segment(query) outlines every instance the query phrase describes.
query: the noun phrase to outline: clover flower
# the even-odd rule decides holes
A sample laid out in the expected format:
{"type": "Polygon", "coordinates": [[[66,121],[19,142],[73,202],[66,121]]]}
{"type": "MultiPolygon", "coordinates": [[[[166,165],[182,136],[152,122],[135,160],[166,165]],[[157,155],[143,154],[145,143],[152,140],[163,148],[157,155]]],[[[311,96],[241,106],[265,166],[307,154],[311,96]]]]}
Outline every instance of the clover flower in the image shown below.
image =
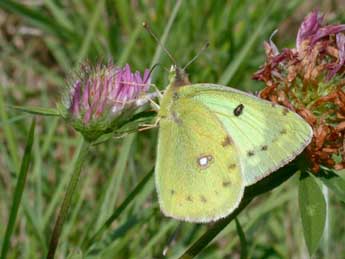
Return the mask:
{"type": "Polygon", "coordinates": [[[81,66],[80,74],[76,76],[70,85],[64,99],[62,107],[62,114],[65,119],[71,123],[74,128],[82,133],[87,140],[94,140],[103,134],[112,132],[118,123],[120,119],[126,117],[136,107],[143,103],[139,101],[149,88],[150,82],[150,72],[146,69],[142,77],[139,71],[132,73],[128,63],[123,69],[110,63],[105,65],[98,65],[93,68],[88,63],[81,66]]]}
{"type": "Polygon", "coordinates": [[[345,169],[345,79],[344,75],[345,67],[345,24],[335,25],[323,25],[323,16],[315,10],[307,16],[302,23],[297,34],[296,47],[291,49],[286,48],[279,52],[273,41],[265,42],[264,46],[266,53],[266,61],[262,68],[254,74],[253,78],[264,82],[266,86],[260,93],[260,97],[285,106],[299,113],[313,128],[314,132],[313,141],[307,148],[306,153],[310,160],[312,171],[318,172],[321,166],[337,169],[345,169]]]}

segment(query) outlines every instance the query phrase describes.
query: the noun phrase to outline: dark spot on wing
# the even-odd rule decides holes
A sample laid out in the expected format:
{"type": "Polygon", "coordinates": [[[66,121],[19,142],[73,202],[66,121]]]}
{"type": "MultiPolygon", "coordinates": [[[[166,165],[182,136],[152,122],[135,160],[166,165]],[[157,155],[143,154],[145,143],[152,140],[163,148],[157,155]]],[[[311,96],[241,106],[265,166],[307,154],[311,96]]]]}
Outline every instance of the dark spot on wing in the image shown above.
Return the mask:
{"type": "Polygon", "coordinates": [[[173,100],[178,100],[179,98],[179,96],[177,92],[174,92],[173,95],[173,100]]]}
{"type": "Polygon", "coordinates": [[[284,135],[285,133],[286,135],[287,131],[286,129],[282,129],[280,132],[280,134],[284,135]]]}
{"type": "Polygon", "coordinates": [[[188,201],[192,202],[193,201],[191,196],[189,196],[191,195],[187,196],[186,200],[187,198],[187,202],[188,201]]]}
{"type": "Polygon", "coordinates": [[[229,181],[223,181],[222,185],[224,186],[222,187],[227,187],[231,185],[231,182],[229,181]]]}
{"type": "Polygon", "coordinates": [[[275,103],[271,103],[272,108],[273,107],[276,107],[276,104],[275,103]]]}
{"type": "Polygon", "coordinates": [[[247,152],[248,157],[251,157],[255,155],[254,151],[251,150],[247,152]]]}
{"type": "Polygon", "coordinates": [[[234,110],[233,112],[235,116],[238,116],[242,114],[244,107],[244,105],[243,104],[239,104],[234,110]]]}
{"type": "Polygon", "coordinates": [[[289,109],[288,108],[284,108],[282,113],[284,116],[288,114],[289,113],[289,109]]]}
{"type": "Polygon", "coordinates": [[[174,195],[175,194],[175,190],[171,189],[170,191],[171,195],[174,195]]]}
{"type": "Polygon", "coordinates": [[[263,145],[262,147],[261,145],[261,150],[264,151],[265,151],[269,148],[268,147],[267,145],[263,145]]]}
{"type": "Polygon", "coordinates": [[[234,163],[231,164],[227,167],[230,169],[235,169],[236,168],[236,164],[234,163]]]}
{"type": "Polygon", "coordinates": [[[232,145],[232,138],[231,140],[230,136],[226,136],[223,141],[222,144],[223,148],[224,147],[232,145]]]}
{"type": "Polygon", "coordinates": [[[206,201],[208,200],[204,197],[206,196],[200,195],[200,200],[204,203],[208,202],[206,201]]]}
{"type": "Polygon", "coordinates": [[[172,118],[175,123],[180,124],[182,123],[182,121],[179,117],[177,113],[175,111],[171,111],[173,112],[170,114],[172,114],[172,118]]]}

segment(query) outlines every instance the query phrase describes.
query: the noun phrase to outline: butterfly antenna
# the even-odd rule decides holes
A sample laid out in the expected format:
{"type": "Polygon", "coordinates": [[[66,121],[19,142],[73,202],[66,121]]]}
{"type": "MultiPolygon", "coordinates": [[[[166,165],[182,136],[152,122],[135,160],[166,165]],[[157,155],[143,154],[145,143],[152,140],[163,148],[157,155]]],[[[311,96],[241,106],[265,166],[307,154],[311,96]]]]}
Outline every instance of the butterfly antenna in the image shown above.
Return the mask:
{"type": "MultiPolygon", "coordinates": [[[[157,66],[162,66],[165,70],[166,68],[159,63],[155,63],[157,64],[154,64],[151,68],[149,72],[149,76],[146,78],[150,78],[151,75],[155,68],[159,67],[157,66]]],[[[159,98],[162,98],[162,94],[161,93],[157,87],[156,85],[152,84],[151,84],[156,92],[159,98]]]]}
{"type": "Polygon", "coordinates": [[[150,70],[149,74],[151,75],[151,73],[152,73],[155,68],[156,70],[156,67],[160,66],[161,67],[168,72],[169,72],[170,69],[160,63],[157,63],[153,65],[150,70]]]}
{"type": "Polygon", "coordinates": [[[150,78],[151,75],[155,69],[159,66],[161,66],[161,64],[159,63],[155,63],[157,64],[154,64],[151,68],[149,72],[149,74],[147,78],[150,78]]]}
{"type": "Polygon", "coordinates": [[[154,39],[158,44],[165,52],[173,63],[175,65],[177,64],[176,61],[170,53],[161,42],[154,32],[153,32],[151,28],[148,24],[147,22],[143,22],[142,24],[143,26],[146,30],[154,39]]]}
{"type": "Polygon", "coordinates": [[[183,71],[184,70],[196,60],[209,46],[209,42],[206,42],[196,55],[183,67],[183,71]]]}

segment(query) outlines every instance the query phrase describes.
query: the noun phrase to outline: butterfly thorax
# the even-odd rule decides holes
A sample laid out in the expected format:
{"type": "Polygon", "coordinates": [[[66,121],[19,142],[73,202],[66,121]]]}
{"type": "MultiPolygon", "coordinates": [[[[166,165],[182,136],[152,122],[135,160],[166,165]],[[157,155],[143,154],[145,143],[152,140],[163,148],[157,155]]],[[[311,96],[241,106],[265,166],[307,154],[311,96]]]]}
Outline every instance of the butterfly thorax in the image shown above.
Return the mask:
{"type": "Polygon", "coordinates": [[[163,118],[169,117],[169,115],[173,115],[173,106],[175,102],[179,99],[179,91],[181,87],[191,84],[188,78],[188,76],[183,69],[177,67],[177,66],[173,65],[171,68],[169,76],[169,84],[165,91],[160,103],[160,109],[158,115],[158,117],[163,118]]]}

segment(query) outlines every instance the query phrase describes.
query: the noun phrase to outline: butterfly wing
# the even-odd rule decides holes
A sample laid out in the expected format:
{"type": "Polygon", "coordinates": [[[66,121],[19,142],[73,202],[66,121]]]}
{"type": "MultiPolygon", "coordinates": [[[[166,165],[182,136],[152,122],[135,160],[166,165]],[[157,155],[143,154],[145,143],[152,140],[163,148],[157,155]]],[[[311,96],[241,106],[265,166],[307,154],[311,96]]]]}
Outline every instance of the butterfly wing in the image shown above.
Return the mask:
{"type": "Polygon", "coordinates": [[[233,142],[221,123],[209,110],[198,102],[184,98],[176,101],[169,107],[170,111],[166,116],[162,116],[160,122],[157,158],[155,173],[155,178],[159,201],[161,209],[165,215],[178,219],[194,222],[206,222],[218,219],[227,215],[237,207],[243,195],[244,185],[238,154],[233,142]]]}
{"type": "Polygon", "coordinates": [[[254,96],[229,87],[209,84],[197,84],[183,87],[180,91],[181,98],[186,98],[200,103],[211,112],[211,116],[216,117],[221,123],[233,140],[238,149],[243,167],[246,186],[254,183],[286,164],[299,154],[309,144],[312,137],[312,129],[300,116],[284,107],[265,101],[254,96]]]}

